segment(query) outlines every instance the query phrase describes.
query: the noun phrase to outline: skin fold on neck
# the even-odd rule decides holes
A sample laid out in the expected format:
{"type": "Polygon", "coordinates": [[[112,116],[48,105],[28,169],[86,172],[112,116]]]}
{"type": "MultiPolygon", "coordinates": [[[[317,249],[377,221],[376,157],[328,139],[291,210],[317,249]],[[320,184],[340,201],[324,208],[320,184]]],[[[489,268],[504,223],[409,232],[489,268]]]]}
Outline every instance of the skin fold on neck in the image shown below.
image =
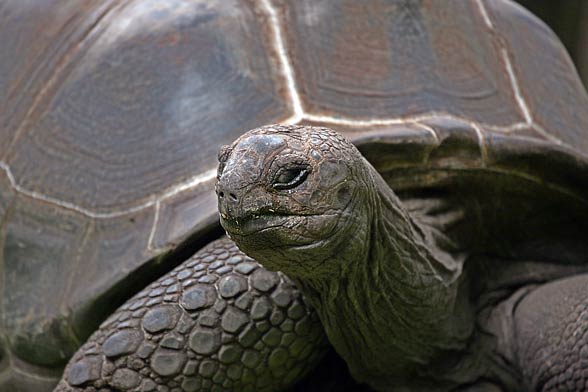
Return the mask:
{"type": "Polygon", "coordinates": [[[464,323],[463,314],[470,314],[459,301],[459,280],[454,279],[460,266],[451,265],[450,256],[435,245],[428,229],[410,217],[397,197],[377,172],[366,162],[367,172],[365,177],[368,200],[354,200],[352,214],[358,218],[353,221],[353,229],[342,233],[346,238],[340,242],[340,249],[329,257],[337,258],[336,262],[322,261],[338,267],[338,271],[313,277],[295,278],[320,316],[328,336],[337,351],[346,361],[354,377],[371,385],[382,383],[389,385],[390,379],[411,377],[419,369],[442,357],[445,352],[463,350],[471,333],[472,323],[464,323]],[[458,321],[456,314],[462,315],[458,321]]]}

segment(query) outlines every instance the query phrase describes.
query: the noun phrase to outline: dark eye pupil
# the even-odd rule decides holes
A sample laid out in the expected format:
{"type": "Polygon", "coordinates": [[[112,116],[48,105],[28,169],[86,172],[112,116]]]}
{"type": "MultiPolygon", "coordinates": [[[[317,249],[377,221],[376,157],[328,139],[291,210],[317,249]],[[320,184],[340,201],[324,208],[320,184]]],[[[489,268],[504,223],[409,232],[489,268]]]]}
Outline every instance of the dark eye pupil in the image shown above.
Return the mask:
{"type": "Polygon", "coordinates": [[[303,170],[299,169],[288,169],[290,170],[285,170],[280,173],[276,180],[276,183],[285,184],[287,184],[294,180],[301,172],[303,170]]]}
{"type": "Polygon", "coordinates": [[[281,169],[277,174],[275,178],[273,183],[273,187],[278,190],[291,189],[299,185],[304,182],[309,172],[308,168],[292,168],[288,169],[281,169]]]}

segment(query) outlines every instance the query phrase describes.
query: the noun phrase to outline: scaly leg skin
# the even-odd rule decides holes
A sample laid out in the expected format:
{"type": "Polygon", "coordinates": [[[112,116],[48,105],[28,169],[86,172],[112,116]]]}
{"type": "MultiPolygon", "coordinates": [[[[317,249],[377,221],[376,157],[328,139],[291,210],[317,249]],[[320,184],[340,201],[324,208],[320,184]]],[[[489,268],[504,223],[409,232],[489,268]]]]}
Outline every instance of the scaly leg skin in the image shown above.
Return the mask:
{"type": "Polygon", "coordinates": [[[558,280],[539,286],[526,295],[517,305],[515,311],[515,319],[518,363],[529,389],[533,391],[588,391],[588,275],[580,275],[558,280]]]}
{"type": "Polygon", "coordinates": [[[321,325],[315,313],[306,306],[301,294],[287,277],[280,273],[268,271],[238,250],[231,240],[223,238],[208,245],[186,262],[139,293],[109,317],[71,359],[55,392],[136,391],[273,391],[286,388],[305,376],[308,371],[314,368],[327,350],[328,344],[321,325]]]}

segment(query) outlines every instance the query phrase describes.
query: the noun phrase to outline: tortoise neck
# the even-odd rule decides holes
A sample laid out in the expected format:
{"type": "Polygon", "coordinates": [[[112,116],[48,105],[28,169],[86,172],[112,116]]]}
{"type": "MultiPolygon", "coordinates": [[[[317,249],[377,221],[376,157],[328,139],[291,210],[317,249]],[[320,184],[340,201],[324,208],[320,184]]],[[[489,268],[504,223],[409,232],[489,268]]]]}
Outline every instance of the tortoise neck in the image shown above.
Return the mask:
{"type": "Polygon", "coordinates": [[[356,228],[353,235],[346,244],[347,249],[339,253],[341,259],[336,264],[341,266],[341,272],[331,279],[320,278],[299,282],[311,303],[317,310],[330,340],[338,352],[346,361],[355,377],[373,386],[379,378],[384,377],[383,383],[387,383],[391,374],[406,376],[419,365],[427,364],[444,350],[459,349],[471,332],[459,326],[468,323],[456,322],[454,315],[463,306],[457,303],[459,282],[452,278],[453,274],[445,268],[445,263],[439,260],[439,251],[435,245],[428,243],[426,230],[411,218],[398,198],[375,170],[370,165],[370,202],[357,206],[368,219],[363,219],[364,226],[356,228]]]}

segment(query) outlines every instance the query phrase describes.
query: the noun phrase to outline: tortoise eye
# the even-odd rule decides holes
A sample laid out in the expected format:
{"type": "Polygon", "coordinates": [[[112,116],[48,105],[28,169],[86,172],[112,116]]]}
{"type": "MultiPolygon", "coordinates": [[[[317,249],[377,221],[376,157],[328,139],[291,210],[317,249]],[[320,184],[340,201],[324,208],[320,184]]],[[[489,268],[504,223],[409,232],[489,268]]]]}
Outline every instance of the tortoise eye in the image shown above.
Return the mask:
{"type": "Polygon", "coordinates": [[[272,185],[274,189],[280,190],[291,189],[296,187],[304,182],[307,177],[309,173],[309,169],[305,167],[297,167],[295,168],[281,168],[276,174],[272,185]]]}

